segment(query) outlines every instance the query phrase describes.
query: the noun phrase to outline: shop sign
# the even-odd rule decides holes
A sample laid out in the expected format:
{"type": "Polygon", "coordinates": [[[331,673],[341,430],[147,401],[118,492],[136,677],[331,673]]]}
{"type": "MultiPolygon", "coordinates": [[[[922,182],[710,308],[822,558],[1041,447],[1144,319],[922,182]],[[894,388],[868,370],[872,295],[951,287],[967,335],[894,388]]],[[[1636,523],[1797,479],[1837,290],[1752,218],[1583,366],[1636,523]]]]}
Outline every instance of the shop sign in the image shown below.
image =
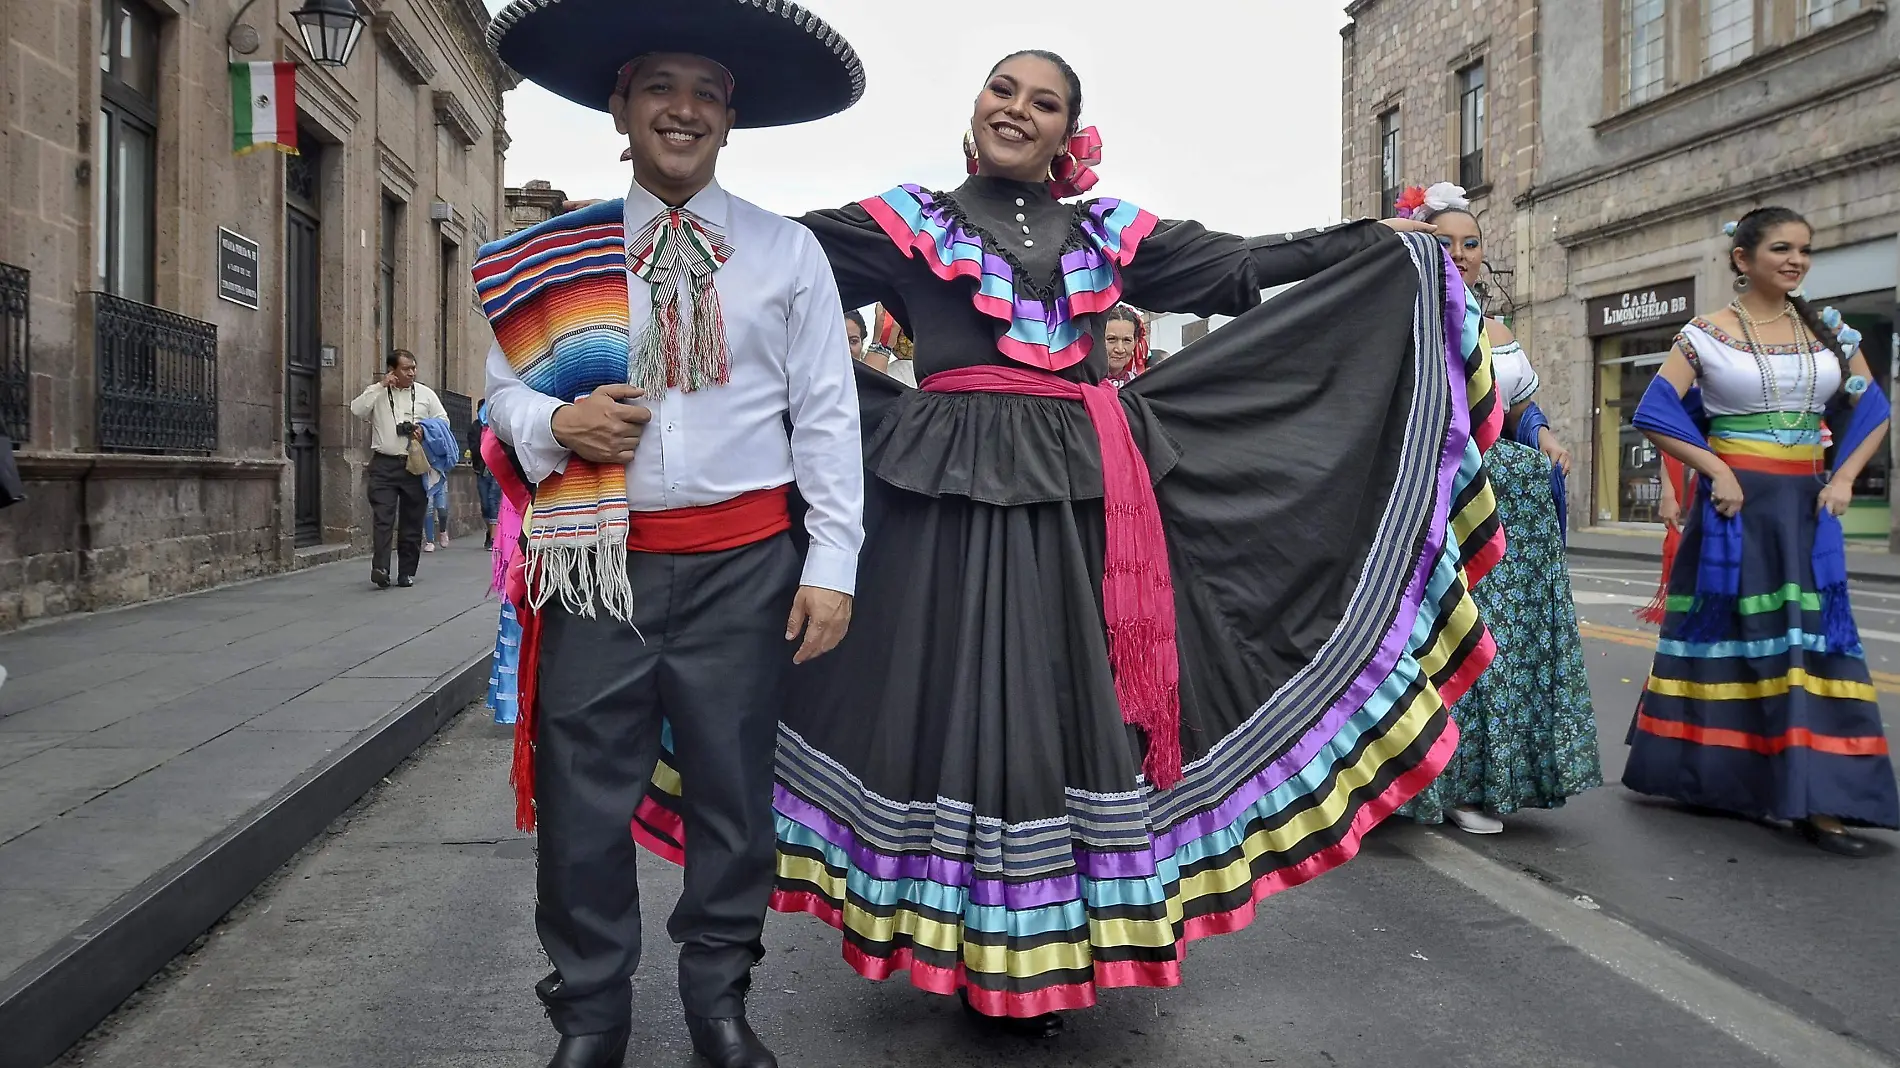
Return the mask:
{"type": "Polygon", "coordinates": [[[1588,336],[1595,337],[1686,323],[1694,314],[1695,283],[1692,278],[1623,292],[1588,302],[1588,336]]]}
{"type": "Polygon", "coordinates": [[[218,230],[217,268],[217,297],[256,311],[260,306],[260,247],[257,242],[220,226],[218,230]]]}

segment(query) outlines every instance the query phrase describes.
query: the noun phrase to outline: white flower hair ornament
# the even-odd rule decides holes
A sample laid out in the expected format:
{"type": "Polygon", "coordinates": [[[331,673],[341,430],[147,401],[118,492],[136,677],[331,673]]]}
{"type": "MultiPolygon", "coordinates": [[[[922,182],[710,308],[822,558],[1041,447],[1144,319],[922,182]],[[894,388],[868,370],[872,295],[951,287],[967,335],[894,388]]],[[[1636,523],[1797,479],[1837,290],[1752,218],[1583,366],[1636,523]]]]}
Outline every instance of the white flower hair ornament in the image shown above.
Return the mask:
{"type": "Polygon", "coordinates": [[[1469,212],[1470,202],[1463,187],[1451,182],[1441,182],[1427,188],[1413,187],[1406,189],[1394,205],[1396,215],[1401,218],[1423,221],[1440,212],[1451,210],[1469,212]]]}

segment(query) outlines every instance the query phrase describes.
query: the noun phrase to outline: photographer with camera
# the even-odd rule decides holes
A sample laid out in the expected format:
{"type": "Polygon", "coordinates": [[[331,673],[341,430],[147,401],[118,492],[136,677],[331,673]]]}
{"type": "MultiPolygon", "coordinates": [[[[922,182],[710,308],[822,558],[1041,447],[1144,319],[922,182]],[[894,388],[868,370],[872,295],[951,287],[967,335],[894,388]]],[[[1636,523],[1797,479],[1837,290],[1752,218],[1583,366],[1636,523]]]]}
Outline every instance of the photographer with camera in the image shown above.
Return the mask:
{"type": "Polygon", "coordinates": [[[417,382],[417,361],[409,351],[397,348],[387,357],[387,374],[364,390],[350,405],[353,415],[371,422],[372,452],[368,475],[368,494],[375,521],[371,581],[381,589],[390,585],[389,563],[392,540],[399,533],[397,586],[412,587],[420,559],[427,497],[423,477],[430,467],[423,448],[421,422],[429,418],[447,418],[446,410],[432,389],[417,382]]]}

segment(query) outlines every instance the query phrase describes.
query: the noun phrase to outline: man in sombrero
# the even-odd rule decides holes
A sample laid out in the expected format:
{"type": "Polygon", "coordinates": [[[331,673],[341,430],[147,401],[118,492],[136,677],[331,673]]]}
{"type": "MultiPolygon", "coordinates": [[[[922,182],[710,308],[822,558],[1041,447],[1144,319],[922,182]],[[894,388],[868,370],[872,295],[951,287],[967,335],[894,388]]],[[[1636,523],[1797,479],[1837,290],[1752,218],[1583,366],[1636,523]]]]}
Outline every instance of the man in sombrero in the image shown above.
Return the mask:
{"type": "Polygon", "coordinates": [[[539,828],[537,930],[554,970],[536,988],[562,1038],[549,1068],[623,1065],[631,1031],[631,981],[642,949],[631,820],[656,764],[665,725],[688,798],[684,889],[668,928],[679,949],[679,989],[695,1050],[716,1068],[768,1068],[777,1062],[747,1023],[745,1000],[774,877],[773,762],[780,699],[788,668],[829,652],[846,633],[862,536],[863,467],[857,394],[833,275],[815,238],[804,228],[728,193],[714,180],[718,155],[731,129],[803,123],[847,108],[862,94],[862,70],[852,49],[819,18],[784,0],[518,0],[496,17],[490,34],[503,61],[527,78],[575,102],[610,112],[634,168],[626,199],[596,204],[484,248],[473,274],[498,341],[488,357],[488,416],[533,494],[513,591],[525,611],[515,763],[518,823],[539,828]],[[793,540],[794,487],[805,537],[793,540]]]}

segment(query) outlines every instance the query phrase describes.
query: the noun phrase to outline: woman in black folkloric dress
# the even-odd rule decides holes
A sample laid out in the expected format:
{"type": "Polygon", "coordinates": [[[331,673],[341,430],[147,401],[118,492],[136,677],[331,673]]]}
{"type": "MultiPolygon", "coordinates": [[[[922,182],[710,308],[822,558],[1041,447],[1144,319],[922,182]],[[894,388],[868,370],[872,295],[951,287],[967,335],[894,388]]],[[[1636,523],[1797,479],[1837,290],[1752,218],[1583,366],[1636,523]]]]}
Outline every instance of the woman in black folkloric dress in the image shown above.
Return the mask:
{"type": "MultiPolygon", "coordinates": [[[[1471,429],[1491,405],[1462,286],[1431,237],[1369,221],[1254,241],[1156,218],[1119,200],[1060,201],[1092,184],[1093,130],[1077,132],[1080,82],[1053,54],[1020,52],[997,66],[976,102],[969,182],[946,194],[909,187],[802,219],[823,241],[848,307],[882,302],[914,340],[921,391],[861,373],[868,469],[867,536],[851,633],[833,654],[796,670],[779,740],[779,909],[809,911],[842,930],[846,960],[872,979],[907,970],[918,988],[962,995],[975,1011],[1042,1033],[1105,986],[1176,986],[1187,940],[1244,927],[1260,899],[1350,859],[1363,833],[1436,777],[1457,742],[1444,708],[1482,670],[1491,649],[1467,591],[1464,548],[1484,543],[1490,503],[1471,429]],[[1106,385],[1102,320],[1119,299],[1147,308],[1241,317],[1118,391],[1106,385]],[[1312,281],[1260,308],[1262,288],[1311,277],[1312,281]]],[[[635,824],[638,837],[664,855],[677,850],[676,778],[663,766],[635,824]]]]}

